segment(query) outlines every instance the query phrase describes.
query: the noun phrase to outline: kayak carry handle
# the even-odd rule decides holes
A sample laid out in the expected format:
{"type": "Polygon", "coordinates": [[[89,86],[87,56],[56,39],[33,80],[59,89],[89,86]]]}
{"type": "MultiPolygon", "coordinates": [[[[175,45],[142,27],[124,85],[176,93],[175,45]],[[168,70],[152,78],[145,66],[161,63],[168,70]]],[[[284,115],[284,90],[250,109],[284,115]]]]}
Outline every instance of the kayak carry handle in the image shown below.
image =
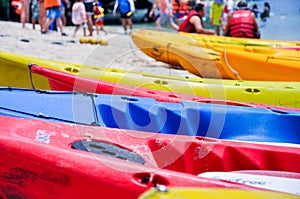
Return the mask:
{"type": "Polygon", "coordinates": [[[142,172],[140,173],[136,173],[133,175],[133,179],[138,183],[143,185],[147,185],[149,187],[169,186],[170,184],[169,180],[165,177],[154,173],[146,172],[142,172]]]}

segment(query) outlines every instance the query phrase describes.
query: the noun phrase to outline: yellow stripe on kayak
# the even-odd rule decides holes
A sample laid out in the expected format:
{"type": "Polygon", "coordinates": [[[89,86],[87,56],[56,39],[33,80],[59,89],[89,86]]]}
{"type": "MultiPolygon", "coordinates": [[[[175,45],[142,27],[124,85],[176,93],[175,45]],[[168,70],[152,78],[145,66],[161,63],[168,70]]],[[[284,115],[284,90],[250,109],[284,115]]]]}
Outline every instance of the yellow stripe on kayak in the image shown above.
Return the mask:
{"type": "MultiPolygon", "coordinates": [[[[21,55],[0,51],[0,70],[1,74],[0,83],[1,86],[6,86],[26,88],[32,88],[29,72],[27,65],[30,63],[61,71],[95,79],[107,81],[132,86],[157,90],[214,98],[219,99],[225,99],[235,101],[257,103],[300,108],[300,82],[285,82],[263,81],[223,80],[219,79],[199,78],[189,78],[169,76],[129,71],[120,69],[97,66],[88,66],[84,65],[44,59],[21,55]]],[[[36,89],[50,89],[49,84],[46,78],[33,73],[33,82],[36,89]]]]}
{"type": "Polygon", "coordinates": [[[152,188],[141,195],[138,199],[222,199],[226,198],[235,199],[288,199],[299,199],[300,196],[296,195],[276,192],[268,191],[256,191],[231,189],[217,188],[196,188],[172,187],[168,188],[164,187],[164,188],[159,187],[156,189],[152,188]]]}

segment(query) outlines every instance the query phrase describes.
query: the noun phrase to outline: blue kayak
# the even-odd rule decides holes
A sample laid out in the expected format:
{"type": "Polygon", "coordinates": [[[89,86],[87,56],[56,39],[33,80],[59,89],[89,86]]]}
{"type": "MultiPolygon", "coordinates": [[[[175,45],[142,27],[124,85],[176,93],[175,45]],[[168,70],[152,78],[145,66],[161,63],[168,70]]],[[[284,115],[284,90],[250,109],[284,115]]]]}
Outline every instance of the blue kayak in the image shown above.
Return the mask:
{"type": "Polygon", "coordinates": [[[300,113],[296,112],[271,109],[203,103],[187,101],[183,101],[179,103],[158,102],[151,98],[132,97],[116,95],[82,93],[24,89],[0,87],[0,115],[28,118],[32,118],[42,120],[62,122],[117,128],[136,130],[169,134],[178,134],[194,136],[203,136],[222,139],[227,139],[245,141],[268,142],[295,143],[300,145],[300,113]]]}

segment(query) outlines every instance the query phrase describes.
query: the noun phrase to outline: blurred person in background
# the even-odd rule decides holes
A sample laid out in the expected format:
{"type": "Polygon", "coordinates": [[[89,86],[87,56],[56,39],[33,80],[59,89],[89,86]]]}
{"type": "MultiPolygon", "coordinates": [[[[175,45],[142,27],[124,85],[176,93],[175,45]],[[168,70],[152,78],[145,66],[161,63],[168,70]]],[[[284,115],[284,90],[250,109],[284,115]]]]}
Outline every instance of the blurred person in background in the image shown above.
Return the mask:
{"type": "Polygon", "coordinates": [[[74,32],[73,33],[73,37],[75,37],[78,30],[82,27],[83,27],[83,36],[86,36],[86,22],[87,22],[86,18],[86,14],[85,7],[83,3],[83,0],[76,0],[72,7],[72,19],[71,17],[72,22],[75,26],[74,32]]]}
{"type": "Polygon", "coordinates": [[[202,19],[205,15],[206,17],[206,8],[205,4],[201,3],[198,3],[195,7],[189,14],[187,18],[180,24],[178,31],[192,33],[206,34],[210,35],[214,35],[215,33],[215,31],[207,29],[204,28],[204,24],[202,19]]]}
{"type": "Polygon", "coordinates": [[[86,16],[87,24],[89,32],[89,36],[93,36],[93,21],[92,17],[94,13],[94,3],[97,4],[97,0],[83,0],[84,6],[85,4],[86,16]]]}
{"type": "Polygon", "coordinates": [[[94,17],[96,29],[97,34],[99,35],[99,31],[101,30],[102,31],[107,35],[109,33],[105,30],[104,25],[104,8],[102,7],[102,3],[100,2],[97,3],[99,4],[95,4],[94,7],[94,17]]]}
{"type": "Polygon", "coordinates": [[[20,0],[21,4],[22,8],[21,6],[21,11],[20,20],[22,24],[22,28],[25,28],[25,23],[28,22],[29,22],[29,1],[27,0],[20,0]]]}
{"type": "Polygon", "coordinates": [[[43,29],[43,25],[45,24],[46,16],[46,10],[44,6],[44,0],[38,0],[38,8],[39,12],[38,17],[38,21],[40,25],[41,29],[42,32],[43,29]]]}
{"type": "Polygon", "coordinates": [[[32,28],[35,29],[35,24],[37,23],[39,16],[38,0],[32,0],[31,3],[31,16],[32,28]]]}
{"type": "Polygon", "coordinates": [[[10,1],[8,0],[0,0],[1,9],[3,20],[8,21],[10,20],[10,1]]]}
{"type": "Polygon", "coordinates": [[[155,22],[156,26],[158,30],[161,30],[161,24],[166,24],[166,23],[172,28],[177,31],[178,29],[178,25],[174,22],[173,18],[173,14],[169,6],[169,4],[168,0],[156,0],[156,2],[153,6],[152,9],[149,14],[149,17],[152,17],[154,13],[155,10],[158,9],[160,10],[160,13],[158,17],[155,22]]]}
{"type": "Polygon", "coordinates": [[[227,34],[226,33],[226,28],[228,21],[228,15],[232,13],[233,12],[234,4],[233,0],[227,0],[224,6],[222,15],[221,20],[223,35],[227,34]]]}
{"type": "Polygon", "coordinates": [[[260,12],[259,9],[258,5],[256,4],[255,3],[252,7],[252,11],[255,15],[256,19],[258,17],[260,12]]]}
{"type": "Polygon", "coordinates": [[[70,4],[69,0],[61,0],[61,4],[60,9],[61,15],[62,25],[65,26],[66,26],[67,21],[66,18],[66,14],[65,16],[66,12],[66,7],[67,9],[70,5],[70,4]]]}
{"type": "Polygon", "coordinates": [[[213,0],[212,5],[211,3],[210,14],[210,22],[215,28],[216,34],[219,35],[220,35],[220,28],[222,24],[222,18],[224,6],[224,0],[213,0]]]}
{"type": "Polygon", "coordinates": [[[271,8],[269,3],[267,2],[265,2],[264,5],[264,9],[260,15],[260,17],[262,21],[266,21],[267,18],[270,17],[270,12],[271,8]]]}
{"type": "Polygon", "coordinates": [[[113,15],[116,16],[116,12],[118,8],[119,9],[121,16],[121,20],[122,26],[124,30],[125,34],[127,34],[127,25],[129,26],[130,32],[133,30],[133,26],[132,19],[131,19],[133,15],[135,10],[135,6],[133,0],[116,0],[113,11],[113,15]]]}
{"type": "Polygon", "coordinates": [[[62,36],[67,36],[67,35],[64,31],[63,33],[63,28],[61,18],[61,14],[60,10],[61,0],[44,0],[44,6],[47,11],[47,14],[46,19],[44,23],[43,28],[41,32],[42,34],[46,34],[48,32],[49,28],[49,27],[55,19],[55,21],[57,26],[58,26],[62,36]]]}
{"type": "Polygon", "coordinates": [[[186,18],[188,15],[191,9],[189,4],[189,0],[172,0],[172,9],[173,15],[177,21],[178,24],[182,23],[186,18]]]}
{"type": "Polygon", "coordinates": [[[254,13],[250,10],[246,1],[242,0],[238,2],[237,6],[237,10],[233,11],[228,17],[228,23],[226,27],[226,36],[234,37],[251,38],[260,38],[260,34],[254,13]]]}

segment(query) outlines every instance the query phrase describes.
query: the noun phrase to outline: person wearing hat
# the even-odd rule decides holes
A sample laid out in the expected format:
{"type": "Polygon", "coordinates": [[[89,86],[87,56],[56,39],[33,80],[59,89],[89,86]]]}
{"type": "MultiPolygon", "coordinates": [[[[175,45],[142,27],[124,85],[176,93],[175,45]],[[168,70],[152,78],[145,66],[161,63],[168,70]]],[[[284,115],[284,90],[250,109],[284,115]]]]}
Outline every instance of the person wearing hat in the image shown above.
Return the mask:
{"type": "Polygon", "coordinates": [[[205,5],[201,3],[200,3],[195,6],[195,7],[189,14],[187,18],[180,24],[178,31],[183,32],[193,33],[206,34],[213,35],[216,33],[212,30],[206,29],[205,30],[202,18],[203,17],[207,14],[206,13],[205,5]]]}
{"type": "Polygon", "coordinates": [[[238,2],[237,6],[237,10],[233,11],[228,17],[228,23],[226,27],[226,36],[234,37],[253,38],[260,38],[260,34],[258,28],[258,24],[257,24],[255,15],[248,7],[248,3],[244,0],[242,0],[238,2]]]}

